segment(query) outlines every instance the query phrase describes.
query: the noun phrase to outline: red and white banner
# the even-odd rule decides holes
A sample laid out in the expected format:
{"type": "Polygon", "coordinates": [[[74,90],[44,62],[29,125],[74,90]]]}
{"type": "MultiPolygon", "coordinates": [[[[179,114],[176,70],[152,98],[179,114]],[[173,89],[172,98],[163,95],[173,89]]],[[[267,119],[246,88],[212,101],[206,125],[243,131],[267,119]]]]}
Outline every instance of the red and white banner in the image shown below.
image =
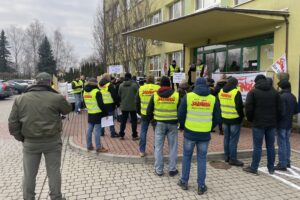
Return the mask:
{"type": "MultiPolygon", "coordinates": [[[[234,77],[238,80],[240,92],[241,92],[243,101],[245,102],[246,98],[247,95],[250,90],[252,90],[255,84],[254,80],[257,75],[261,74],[266,76],[266,72],[260,72],[256,73],[252,73],[236,74],[226,74],[228,78],[229,77],[231,76],[234,77]]],[[[214,74],[213,72],[212,77],[215,81],[216,82],[221,79],[221,74],[214,74]]]]}
{"type": "Polygon", "coordinates": [[[282,56],[272,65],[271,66],[274,72],[278,74],[279,73],[283,72],[287,72],[287,67],[286,56],[285,54],[282,56]]]}

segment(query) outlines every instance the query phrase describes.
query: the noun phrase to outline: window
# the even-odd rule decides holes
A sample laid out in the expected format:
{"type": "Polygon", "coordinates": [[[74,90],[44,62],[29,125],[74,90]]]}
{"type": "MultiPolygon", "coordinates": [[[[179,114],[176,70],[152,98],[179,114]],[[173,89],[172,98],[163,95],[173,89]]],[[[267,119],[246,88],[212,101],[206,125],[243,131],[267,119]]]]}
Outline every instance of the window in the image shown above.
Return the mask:
{"type": "Polygon", "coordinates": [[[182,16],[182,1],[177,1],[179,2],[176,2],[170,6],[169,11],[170,15],[170,19],[174,19],[182,16]]]}
{"type": "Polygon", "coordinates": [[[258,69],[258,58],[257,60],[258,52],[258,48],[256,47],[244,47],[243,50],[243,70],[246,71],[257,71],[258,69]]]}
{"type": "Polygon", "coordinates": [[[161,56],[157,55],[150,58],[150,72],[152,72],[152,75],[156,77],[160,77],[161,75],[161,70],[160,57],[161,56]]]}
{"type": "Polygon", "coordinates": [[[232,49],[228,50],[228,65],[229,65],[227,69],[227,71],[232,72],[239,72],[240,70],[241,62],[240,64],[241,53],[241,49],[239,48],[235,48],[237,49],[232,49]]]}
{"type": "Polygon", "coordinates": [[[241,4],[247,2],[251,0],[235,0],[235,5],[241,4]]]}
{"type": "Polygon", "coordinates": [[[161,22],[161,11],[157,12],[156,13],[152,15],[151,20],[151,24],[156,24],[161,22]]]}
{"type": "Polygon", "coordinates": [[[199,10],[208,8],[220,5],[221,1],[219,0],[196,0],[196,10],[199,10]]]}
{"type": "Polygon", "coordinates": [[[226,53],[225,51],[223,52],[217,52],[216,55],[216,59],[215,68],[214,72],[223,72],[225,71],[226,63],[226,53]]]}

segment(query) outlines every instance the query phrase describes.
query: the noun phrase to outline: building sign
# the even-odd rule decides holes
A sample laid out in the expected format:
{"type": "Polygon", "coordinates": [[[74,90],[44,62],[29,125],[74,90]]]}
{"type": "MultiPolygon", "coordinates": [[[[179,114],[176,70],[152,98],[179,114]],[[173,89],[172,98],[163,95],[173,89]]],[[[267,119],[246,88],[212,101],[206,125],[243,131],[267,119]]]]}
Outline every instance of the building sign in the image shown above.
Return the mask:
{"type": "Polygon", "coordinates": [[[173,76],[173,83],[181,83],[184,79],[185,81],[185,73],[174,73],[173,76]]]}
{"type": "Polygon", "coordinates": [[[287,65],[286,60],[286,56],[285,54],[279,58],[271,67],[273,71],[277,74],[283,72],[287,72],[287,65]]]}
{"type": "MultiPolygon", "coordinates": [[[[265,75],[266,77],[266,72],[261,72],[257,73],[253,73],[235,74],[227,74],[227,77],[231,76],[236,78],[238,81],[239,87],[240,93],[241,91],[243,101],[245,102],[248,92],[254,88],[255,83],[254,81],[256,76],[260,74],[265,75]]],[[[212,77],[215,81],[216,82],[221,79],[221,74],[214,73],[213,72],[212,77]]]]}
{"type": "Polygon", "coordinates": [[[109,68],[109,74],[119,74],[123,73],[123,65],[110,65],[109,68]]]}

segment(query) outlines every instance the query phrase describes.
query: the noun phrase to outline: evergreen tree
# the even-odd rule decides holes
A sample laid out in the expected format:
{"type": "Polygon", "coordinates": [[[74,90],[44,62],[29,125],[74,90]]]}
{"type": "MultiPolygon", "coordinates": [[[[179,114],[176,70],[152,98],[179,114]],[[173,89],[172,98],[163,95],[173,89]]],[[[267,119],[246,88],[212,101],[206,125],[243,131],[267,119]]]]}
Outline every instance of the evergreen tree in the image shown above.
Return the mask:
{"type": "Polygon", "coordinates": [[[46,72],[52,75],[55,74],[56,74],[56,62],[54,59],[53,52],[52,54],[51,46],[46,36],[39,47],[38,54],[39,54],[38,71],[41,72],[46,72]]]}
{"type": "Polygon", "coordinates": [[[9,44],[8,43],[7,39],[5,35],[5,33],[2,29],[0,39],[0,72],[8,72],[10,68],[9,65],[10,62],[9,61],[10,53],[8,49],[9,44]]]}

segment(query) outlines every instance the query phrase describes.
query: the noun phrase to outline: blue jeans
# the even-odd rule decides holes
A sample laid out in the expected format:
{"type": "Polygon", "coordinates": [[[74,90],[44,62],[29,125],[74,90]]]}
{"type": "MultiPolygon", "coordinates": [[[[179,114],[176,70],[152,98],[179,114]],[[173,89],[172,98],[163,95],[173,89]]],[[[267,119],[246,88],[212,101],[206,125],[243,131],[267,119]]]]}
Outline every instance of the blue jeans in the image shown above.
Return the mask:
{"type": "Polygon", "coordinates": [[[278,129],[277,135],[278,149],[278,154],[280,166],[286,168],[288,164],[289,166],[290,164],[290,154],[291,156],[290,140],[289,140],[291,133],[291,129],[278,129]]]}
{"type": "Polygon", "coordinates": [[[253,170],[257,170],[261,159],[262,149],[263,138],[265,137],[267,152],[267,166],[269,170],[273,170],[274,169],[275,155],[275,149],[274,145],[275,141],[275,135],[276,129],[274,128],[252,128],[253,144],[253,150],[251,167],[253,170]]]}
{"type": "MultiPolygon", "coordinates": [[[[139,148],[140,152],[145,153],[146,147],[147,134],[148,128],[150,124],[150,120],[144,119],[142,117],[141,122],[141,130],[140,137],[139,148]]],[[[153,123],[152,124],[154,133],[155,131],[155,124],[153,123]]]]}
{"type": "Polygon", "coordinates": [[[183,153],[182,168],[182,173],[181,182],[187,184],[188,184],[190,172],[192,155],[193,155],[194,148],[196,145],[197,151],[197,179],[198,187],[202,187],[205,185],[206,171],[206,158],[208,149],[209,141],[205,142],[197,142],[189,140],[185,138],[184,139],[183,153]]]}
{"type": "Polygon", "coordinates": [[[177,170],[176,166],[177,162],[177,157],[178,137],[178,133],[177,124],[169,124],[161,122],[157,122],[157,124],[155,128],[155,169],[158,174],[162,174],[163,172],[164,165],[163,160],[163,148],[165,139],[167,136],[168,141],[169,151],[169,172],[177,170]]]}
{"type": "Polygon", "coordinates": [[[81,107],[82,98],[81,93],[76,93],[75,95],[74,93],[75,103],[75,112],[79,112],[79,110],[81,107]]]}
{"type": "MultiPolygon", "coordinates": [[[[109,127],[111,135],[112,136],[116,135],[115,129],[114,125],[113,125],[109,127]]],[[[114,111],[109,111],[108,114],[108,116],[114,116],[114,111]]],[[[101,131],[102,134],[104,134],[105,130],[105,128],[102,128],[101,131]]]]}
{"type": "Polygon", "coordinates": [[[92,133],[94,129],[94,134],[96,146],[96,150],[97,149],[101,148],[101,124],[98,124],[88,123],[87,136],[87,148],[88,148],[93,146],[92,141],[92,133]]]}
{"type": "Polygon", "coordinates": [[[241,125],[239,124],[223,124],[224,130],[224,150],[225,158],[228,158],[232,160],[237,160],[237,146],[239,139],[240,135],[240,131],[241,125]]]}

